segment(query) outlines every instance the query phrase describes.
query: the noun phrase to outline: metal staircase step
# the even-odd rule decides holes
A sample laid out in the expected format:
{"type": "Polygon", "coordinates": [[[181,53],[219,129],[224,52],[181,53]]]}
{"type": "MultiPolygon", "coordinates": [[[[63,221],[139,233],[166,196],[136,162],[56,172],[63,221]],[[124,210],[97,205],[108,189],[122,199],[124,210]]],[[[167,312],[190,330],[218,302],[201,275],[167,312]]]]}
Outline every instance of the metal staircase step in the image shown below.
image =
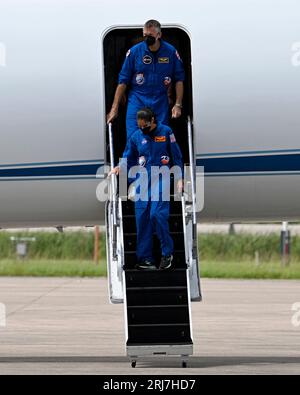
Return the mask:
{"type": "Polygon", "coordinates": [[[145,327],[148,328],[165,327],[184,327],[188,327],[189,325],[189,323],[180,323],[176,322],[178,323],[170,323],[162,324],[164,323],[154,324],[130,324],[129,327],[132,328],[141,328],[145,327]]]}
{"type": "MultiPolygon", "coordinates": [[[[157,349],[161,350],[158,352],[153,352],[149,355],[153,356],[154,355],[160,356],[158,355],[167,355],[167,351],[161,351],[162,350],[166,349],[166,347],[172,347],[172,348],[189,345],[193,346],[193,342],[191,339],[190,341],[182,342],[168,342],[168,344],[164,343],[160,343],[159,341],[152,343],[148,342],[147,344],[141,343],[131,343],[127,340],[126,345],[128,350],[130,348],[136,350],[139,348],[144,348],[142,349],[149,348],[157,349]]],[[[192,348],[189,349],[192,350],[192,348]]]]}
{"type": "Polygon", "coordinates": [[[156,325],[128,326],[128,340],[127,345],[132,344],[144,344],[142,345],[151,344],[168,344],[166,345],[177,343],[188,343],[188,344],[192,342],[191,338],[190,327],[188,324],[179,325],[156,325]]]}
{"type": "MultiPolygon", "coordinates": [[[[186,268],[187,266],[185,260],[185,254],[184,250],[176,250],[175,249],[173,259],[172,266],[177,269],[180,268],[186,268]]],[[[125,269],[134,269],[137,262],[136,252],[135,251],[131,251],[129,252],[125,252],[125,269]]],[[[159,266],[160,258],[160,253],[155,256],[157,268],[159,266]]],[[[172,268],[171,270],[168,270],[168,272],[172,272],[172,268]]],[[[149,273],[149,271],[146,272],[149,273]]]]}
{"type": "Polygon", "coordinates": [[[127,289],[127,306],[138,306],[161,305],[163,301],[163,303],[167,305],[184,305],[188,304],[188,294],[186,289],[179,290],[175,289],[148,290],[144,289],[146,290],[140,291],[131,292],[127,289]]]}
{"type": "Polygon", "coordinates": [[[183,308],[187,307],[188,309],[188,305],[179,305],[181,306],[175,305],[148,305],[146,306],[128,306],[128,310],[133,309],[139,310],[139,309],[143,310],[150,309],[165,309],[163,308],[172,309],[176,309],[183,308]]]}
{"type": "Polygon", "coordinates": [[[178,324],[178,322],[185,324],[189,324],[189,312],[187,304],[182,306],[149,306],[149,308],[146,306],[141,306],[129,307],[127,313],[127,320],[129,325],[133,325],[164,324],[178,324]]]}
{"type": "Polygon", "coordinates": [[[129,292],[146,291],[144,292],[151,291],[178,291],[187,290],[187,286],[151,286],[153,287],[147,286],[143,286],[145,287],[128,287],[127,290],[129,292]]]}
{"type": "Polygon", "coordinates": [[[142,287],[153,286],[154,283],[158,287],[171,285],[176,286],[186,286],[187,283],[185,273],[186,269],[176,269],[168,271],[147,271],[147,273],[140,270],[126,270],[125,277],[126,275],[126,285],[128,289],[132,287],[142,287]]]}

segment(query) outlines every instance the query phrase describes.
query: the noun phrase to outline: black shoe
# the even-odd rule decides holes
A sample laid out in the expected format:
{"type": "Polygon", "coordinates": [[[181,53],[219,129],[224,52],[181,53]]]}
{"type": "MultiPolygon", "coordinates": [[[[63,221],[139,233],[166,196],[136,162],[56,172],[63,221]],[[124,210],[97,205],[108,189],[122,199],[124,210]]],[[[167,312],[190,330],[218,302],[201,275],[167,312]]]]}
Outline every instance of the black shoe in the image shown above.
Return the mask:
{"type": "Polygon", "coordinates": [[[157,269],[155,265],[154,265],[152,261],[148,260],[145,260],[140,262],[136,265],[136,269],[141,270],[155,270],[157,269]]]}
{"type": "Polygon", "coordinates": [[[163,256],[161,259],[160,265],[159,269],[162,270],[170,269],[172,265],[173,256],[171,255],[169,256],[163,256]]]}

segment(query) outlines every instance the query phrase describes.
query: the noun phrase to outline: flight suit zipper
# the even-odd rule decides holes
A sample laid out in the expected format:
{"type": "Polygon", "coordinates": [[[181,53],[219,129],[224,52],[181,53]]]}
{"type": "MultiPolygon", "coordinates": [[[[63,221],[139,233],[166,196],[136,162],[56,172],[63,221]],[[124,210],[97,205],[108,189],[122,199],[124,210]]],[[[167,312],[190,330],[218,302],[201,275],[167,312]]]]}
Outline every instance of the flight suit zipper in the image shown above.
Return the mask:
{"type": "Polygon", "coordinates": [[[156,92],[154,86],[157,85],[153,82],[155,82],[155,78],[157,70],[158,56],[158,52],[160,51],[160,47],[159,50],[155,52],[152,52],[153,59],[153,63],[152,86],[152,97],[155,97],[156,92]]]}

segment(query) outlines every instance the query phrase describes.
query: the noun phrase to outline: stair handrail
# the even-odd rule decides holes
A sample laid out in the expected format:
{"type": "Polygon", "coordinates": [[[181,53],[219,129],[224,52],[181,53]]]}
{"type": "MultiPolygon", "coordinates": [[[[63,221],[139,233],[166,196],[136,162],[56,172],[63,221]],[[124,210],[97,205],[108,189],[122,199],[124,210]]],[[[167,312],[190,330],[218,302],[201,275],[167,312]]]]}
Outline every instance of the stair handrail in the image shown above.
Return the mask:
{"type": "MultiPolygon", "coordinates": [[[[113,258],[117,260],[117,238],[118,216],[118,189],[117,178],[116,174],[111,174],[111,194],[110,198],[112,203],[113,227],[112,236],[112,244],[113,258]]],[[[110,160],[110,165],[112,171],[115,166],[114,154],[113,133],[112,123],[108,123],[109,134],[109,138],[110,160]]]]}
{"type": "Polygon", "coordinates": [[[191,177],[192,197],[192,210],[193,224],[195,225],[197,224],[196,209],[196,197],[195,176],[195,166],[194,153],[193,146],[192,125],[192,121],[190,116],[188,116],[188,142],[189,152],[190,172],[191,177]]]}
{"type": "Polygon", "coordinates": [[[185,259],[187,266],[190,267],[191,265],[191,259],[189,246],[187,236],[187,231],[186,220],[187,214],[186,203],[184,195],[182,195],[181,198],[182,207],[183,219],[183,225],[184,241],[185,259]]]}
{"type": "MultiPolygon", "coordinates": [[[[117,178],[116,174],[111,174],[111,190],[112,194],[111,195],[111,199],[113,203],[114,208],[113,213],[113,223],[116,227],[117,225],[117,207],[116,203],[118,199],[117,186],[117,178]]],[[[109,123],[108,128],[109,126],[109,139],[110,159],[110,165],[112,171],[115,167],[114,155],[113,134],[112,127],[112,123],[109,123]]]]}

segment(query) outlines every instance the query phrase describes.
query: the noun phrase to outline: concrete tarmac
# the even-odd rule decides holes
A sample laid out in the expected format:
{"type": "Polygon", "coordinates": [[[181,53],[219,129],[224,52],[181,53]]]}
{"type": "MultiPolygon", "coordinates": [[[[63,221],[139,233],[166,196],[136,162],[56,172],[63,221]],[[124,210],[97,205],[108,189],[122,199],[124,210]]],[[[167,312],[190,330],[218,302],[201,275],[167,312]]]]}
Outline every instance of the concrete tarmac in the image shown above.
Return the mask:
{"type": "Polygon", "coordinates": [[[200,374],[300,374],[300,325],[300,314],[292,310],[293,305],[298,302],[300,311],[300,281],[266,281],[202,280],[204,302],[192,304],[194,347],[194,355],[190,359],[187,369],[182,369],[179,358],[155,358],[139,361],[133,370],[125,353],[124,324],[123,305],[109,305],[106,279],[30,278],[0,278],[0,302],[6,306],[6,327],[0,327],[0,374],[115,374],[122,375],[135,374],[139,375],[200,374]]]}

